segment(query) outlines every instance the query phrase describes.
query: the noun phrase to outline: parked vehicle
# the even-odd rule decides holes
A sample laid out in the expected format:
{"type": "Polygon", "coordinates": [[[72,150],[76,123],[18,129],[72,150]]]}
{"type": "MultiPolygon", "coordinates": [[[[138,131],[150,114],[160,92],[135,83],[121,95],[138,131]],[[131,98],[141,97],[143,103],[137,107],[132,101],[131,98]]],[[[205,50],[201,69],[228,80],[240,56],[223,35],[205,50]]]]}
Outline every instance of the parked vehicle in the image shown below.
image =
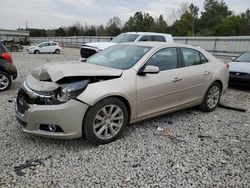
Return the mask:
{"type": "Polygon", "coordinates": [[[13,63],[11,55],[8,51],[4,45],[2,41],[0,41],[0,92],[4,91],[10,88],[10,87],[12,83],[12,79],[15,79],[17,76],[17,72],[16,68],[13,63]]]}
{"type": "Polygon", "coordinates": [[[126,32],[128,33],[123,33],[114,38],[111,42],[104,42],[88,43],[81,46],[80,53],[81,56],[80,61],[86,61],[86,59],[92,55],[109,47],[119,43],[131,42],[150,41],[164,42],[169,43],[173,43],[173,39],[172,35],[168,34],[159,33],[145,32],[126,32]]]}
{"type": "Polygon", "coordinates": [[[13,40],[8,41],[6,40],[4,41],[3,42],[4,46],[11,52],[15,52],[22,51],[23,50],[23,46],[19,43],[13,40]]]}
{"type": "Polygon", "coordinates": [[[243,85],[250,86],[250,52],[246,52],[242,54],[234,59],[232,63],[231,61],[229,64],[229,71],[230,75],[229,84],[232,85],[243,85]]]}
{"type": "Polygon", "coordinates": [[[16,116],[24,131],[32,134],[56,138],[65,138],[69,139],[81,137],[83,134],[92,144],[102,144],[110,142],[118,138],[122,133],[127,124],[135,122],[163,114],[199,105],[201,109],[207,112],[213,111],[219,103],[221,95],[227,87],[229,75],[228,68],[225,64],[204,50],[192,46],[176,44],[169,44],[157,42],[136,42],[132,43],[118,44],[96,54],[88,59],[86,63],[75,62],[50,64],[42,67],[34,71],[27,77],[18,93],[16,105],[16,116]]]}
{"type": "Polygon", "coordinates": [[[43,42],[37,45],[33,46],[31,46],[27,49],[29,53],[39,54],[42,53],[51,53],[60,54],[61,50],[62,52],[62,47],[56,42],[51,41],[49,42],[43,42]]]}

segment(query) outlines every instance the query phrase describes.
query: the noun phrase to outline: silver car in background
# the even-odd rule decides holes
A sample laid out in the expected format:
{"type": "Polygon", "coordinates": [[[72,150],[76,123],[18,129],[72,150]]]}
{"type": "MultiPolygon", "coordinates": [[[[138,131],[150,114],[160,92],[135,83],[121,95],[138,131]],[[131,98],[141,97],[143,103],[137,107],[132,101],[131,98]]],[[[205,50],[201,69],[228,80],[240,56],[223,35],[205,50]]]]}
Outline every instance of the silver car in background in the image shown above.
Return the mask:
{"type": "Polygon", "coordinates": [[[118,138],[122,133],[127,124],[194,106],[199,106],[204,111],[208,112],[214,110],[219,102],[221,95],[227,87],[229,75],[228,68],[225,64],[204,50],[192,46],[177,44],[169,44],[158,42],[134,42],[115,45],[90,57],[86,63],[74,62],[57,63],[43,66],[33,72],[27,77],[18,93],[15,110],[17,119],[25,132],[42,136],[70,139],[80,137],[84,135],[92,144],[102,144],[110,142],[118,138]]]}

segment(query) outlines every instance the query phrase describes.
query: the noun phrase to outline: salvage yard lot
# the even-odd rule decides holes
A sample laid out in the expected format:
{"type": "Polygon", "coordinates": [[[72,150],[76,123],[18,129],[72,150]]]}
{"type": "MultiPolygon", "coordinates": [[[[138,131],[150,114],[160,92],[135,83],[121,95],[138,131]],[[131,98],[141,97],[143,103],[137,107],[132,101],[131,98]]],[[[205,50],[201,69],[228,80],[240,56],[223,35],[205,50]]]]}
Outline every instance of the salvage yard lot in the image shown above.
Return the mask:
{"type": "Polygon", "coordinates": [[[244,89],[228,89],[222,99],[224,103],[234,106],[239,106],[248,109],[246,113],[219,108],[210,113],[204,113],[194,108],[159,117],[144,121],[128,126],[122,137],[116,141],[106,145],[93,146],[84,139],[66,140],[57,140],[38,137],[23,133],[15,119],[13,101],[21,84],[30,71],[43,64],[61,61],[78,60],[80,56],[79,49],[66,48],[61,54],[29,54],[25,51],[13,53],[13,58],[19,74],[17,79],[9,90],[0,94],[0,187],[122,187],[220,187],[250,187],[250,90],[244,89]],[[171,133],[177,136],[178,140],[171,140],[169,136],[156,130],[159,126],[162,128],[167,127],[170,119],[172,120],[171,133]],[[22,169],[14,168],[27,162],[34,166],[22,169]]]}

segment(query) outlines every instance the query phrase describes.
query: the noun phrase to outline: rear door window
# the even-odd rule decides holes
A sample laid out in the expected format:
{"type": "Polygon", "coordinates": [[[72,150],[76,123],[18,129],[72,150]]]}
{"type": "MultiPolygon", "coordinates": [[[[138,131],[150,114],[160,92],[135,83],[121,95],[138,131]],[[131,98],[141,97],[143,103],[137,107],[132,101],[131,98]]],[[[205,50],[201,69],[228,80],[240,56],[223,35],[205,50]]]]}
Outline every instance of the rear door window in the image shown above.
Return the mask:
{"type": "Polygon", "coordinates": [[[152,41],[152,40],[151,36],[147,35],[145,36],[144,36],[138,41],[152,41]]]}
{"type": "Polygon", "coordinates": [[[187,48],[181,48],[182,56],[183,56],[183,60],[185,64],[186,67],[190,66],[199,65],[207,62],[207,59],[205,58],[203,54],[202,54],[198,51],[193,49],[187,48]]]}
{"type": "Polygon", "coordinates": [[[166,40],[164,36],[152,36],[152,41],[165,42],[166,42],[166,40]]]}

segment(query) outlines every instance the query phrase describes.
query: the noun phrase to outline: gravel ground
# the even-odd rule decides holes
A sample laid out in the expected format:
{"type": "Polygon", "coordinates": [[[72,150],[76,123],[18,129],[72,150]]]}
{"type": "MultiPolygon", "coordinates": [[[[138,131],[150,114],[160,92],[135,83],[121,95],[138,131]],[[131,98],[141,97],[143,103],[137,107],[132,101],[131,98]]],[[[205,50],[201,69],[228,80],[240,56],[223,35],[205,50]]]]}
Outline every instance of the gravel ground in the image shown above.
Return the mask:
{"type": "Polygon", "coordinates": [[[79,49],[65,49],[61,55],[49,54],[43,54],[35,55],[24,52],[13,53],[14,62],[18,69],[19,74],[10,90],[0,94],[0,167],[0,187],[120,187],[250,187],[250,94],[248,89],[228,89],[222,99],[224,103],[249,109],[246,113],[217,108],[214,112],[204,113],[194,108],[155,118],[128,126],[123,136],[115,142],[97,147],[90,144],[84,139],[66,140],[57,140],[38,137],[23,133],[15,119],[13,105],[10,100],[15,96],[21,83],[31,70],[42,64],[59,61],[78,60],[79,56],[79,49]],[[177,136],[177,140],[173,140],[162,132],[156,130],[159,125],[162,129],[169,128],[172,134],[177,136]],[[25,163],[33,165],[22,170],[17,167],[25,163]],[[172,126],[168,125],[169,120],[173,122],[172,126]]]}

